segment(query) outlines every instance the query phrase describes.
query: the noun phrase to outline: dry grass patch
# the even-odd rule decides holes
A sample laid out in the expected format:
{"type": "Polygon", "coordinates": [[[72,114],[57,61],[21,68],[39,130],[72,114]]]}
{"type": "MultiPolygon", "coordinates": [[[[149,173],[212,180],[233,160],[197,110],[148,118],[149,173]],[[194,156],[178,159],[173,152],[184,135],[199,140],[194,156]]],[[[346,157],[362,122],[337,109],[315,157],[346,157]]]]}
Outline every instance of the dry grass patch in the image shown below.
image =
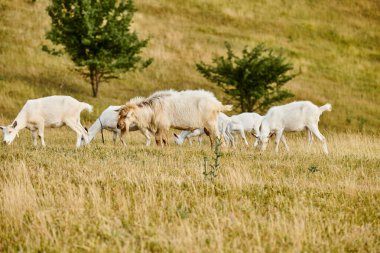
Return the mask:
{"type": "Polygon", "coordinates": [[[109,133],[104,146],[98,138],[89,146],[80,150],[74,150],[75,136],[68,130],[63,132],[52,130],[46,133],[47,148],[32,148],[29,133],[23,132],[13,145],[1,148],[0,183],[0,251],[22,250],[27,251],[150,251],[159,252],[242,251],[276,251],[366,251],[375,252],[380,249],[379,199],[380,195],[379,173],[380,159],[378,155],[380,148],[378,137],[358,134],[339,134],[331,133],[326,135],[331,153],[328,157],[322,154],[321,146],[316,143],[307,151],[306,135],[288,135],[290,150],[288,154],[282,149],[279,155],[273,153],[273,144],[264,155],[250,147],[223,151],[221,171],[214,183],[203,180],[203,157],[213,155],[206,142],[202,147],[176,146],[172,143],[168,148],[145,147],[143,137],[132,133],[128,148],[113,145],[109,133]]]}

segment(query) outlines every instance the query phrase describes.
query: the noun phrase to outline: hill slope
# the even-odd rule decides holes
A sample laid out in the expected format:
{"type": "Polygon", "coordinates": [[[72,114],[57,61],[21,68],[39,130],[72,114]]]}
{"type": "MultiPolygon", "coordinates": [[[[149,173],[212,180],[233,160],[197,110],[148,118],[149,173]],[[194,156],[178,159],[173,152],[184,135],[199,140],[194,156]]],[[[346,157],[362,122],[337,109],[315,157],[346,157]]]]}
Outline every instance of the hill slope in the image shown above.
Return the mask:
{"type": "Polygon", "coordinates": [[[155,90],[169,88],[181,89],[194,88],[204,88],[214,91],[222,100],[226,98],[219,89],[201,77],[195,69],[194,64],[201,60],[209,63],[214,53],[224,53],[223,41],[230,41],[235,51],[240,51],[245,45],[254,46],[260,42],[285,52],[302,74],[285,86],[296,94],[295,100],[306,99],[311,100],[318,104],[329,102],[333,104],[333,112],[324,115],[321,123],[326,127],[340,131],[349,129],[375,132],[380,126],[380,111],[379,107],[380,95],[380,4],[370,0],[348,2],[343,5],[340,1],[284,1],[278,0],[258,1],[240,0],[233,3],[229,1],[212,0],[206,2],[199,0],[186,1],[174,0],[155,1],[151,0],[136,1],[137,9],[134,26],[142,37],[151,37],[150,43],[144,54],[154,58],[154,64],[142,72],[128,73],[120,80],[113,80],[100,86],[100,99],[91,98],[90,87],[74,69],[73,65],[68,58],[51,56],[41,51],[41,45],[49,42],[44,39],[44,34],[48,29],[50,20],[45,11],[48,0],[39,0],[34,3],[24,0],[0,1],[0,119],[2,123],[15,117],[25,100],[53,94],[67,94],[95,105],[95,113],[84,120],[94,119],[100,111],[110,104],[122,104],[128,98],[138,95],[146,95],[155,90]]]}

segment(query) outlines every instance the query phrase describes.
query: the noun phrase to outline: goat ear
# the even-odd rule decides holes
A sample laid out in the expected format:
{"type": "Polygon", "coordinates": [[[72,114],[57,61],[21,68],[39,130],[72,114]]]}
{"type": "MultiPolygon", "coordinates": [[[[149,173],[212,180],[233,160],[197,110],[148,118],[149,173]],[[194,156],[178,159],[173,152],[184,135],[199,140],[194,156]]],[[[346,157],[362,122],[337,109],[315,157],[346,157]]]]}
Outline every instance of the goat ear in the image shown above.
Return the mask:
{"type": "Polygon", "coordinates": [[[0,129],[3,130],[7,127],[4,126],[0,126],[0,129]]]}
{"type": "Polygon", "coordinates": [[[12,124],[13,129],[14,127],[15,129],[17,125],[17,121],[13,121],[15,122],[12,124]]]}
{"type": "Polygon", "coordinates": [[[178,138],[177,134],[175,133],[173,133],[174,137],[177,138],[178,138]]]}

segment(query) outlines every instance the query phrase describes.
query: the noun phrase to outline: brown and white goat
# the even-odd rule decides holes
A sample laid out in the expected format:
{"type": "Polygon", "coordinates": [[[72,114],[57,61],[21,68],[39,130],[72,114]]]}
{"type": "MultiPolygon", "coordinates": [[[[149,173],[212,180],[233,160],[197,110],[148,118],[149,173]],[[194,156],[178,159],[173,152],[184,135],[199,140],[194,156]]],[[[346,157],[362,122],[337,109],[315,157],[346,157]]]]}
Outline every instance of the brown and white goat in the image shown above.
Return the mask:
{"type": "Polygon", "coordinates": [[[141,128],[148,128],[151,132],[155,133],[156,142],[162,146],[169,135],[169,129],[172,128],[182,130],[188,130],[192,131],[199,128],[204,128],[206,133],[210,138],[211,146],[213,146],[215,137],[221,138],[217,125],[218,112],[228,111],[232,109],[232,105],[224,105],[216,99],[213,93],[202,90],[191,90],[179,91],[169,90],[156,92],[146,99],[137,103],[130,101],[119,110],[118,128],[123,129],[127,132],[130,124],[134,123],[141,128]]]}

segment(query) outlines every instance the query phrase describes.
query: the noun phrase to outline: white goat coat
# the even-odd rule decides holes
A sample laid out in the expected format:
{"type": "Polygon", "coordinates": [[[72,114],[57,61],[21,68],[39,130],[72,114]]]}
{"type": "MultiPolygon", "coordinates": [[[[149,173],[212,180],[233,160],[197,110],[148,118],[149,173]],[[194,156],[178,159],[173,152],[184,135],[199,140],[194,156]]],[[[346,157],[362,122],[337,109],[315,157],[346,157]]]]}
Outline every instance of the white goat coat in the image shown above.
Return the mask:
{"type": "Polygon", "coordinates": [[[86,103],[77,100],[69,96],[51,96],[27,101],[17,116],[12,125],[6,127],[2,127],[4,134],[4,143],[9,144],[13,141],[16,135],[21,129],[26,128],[32,131],[33,143],[34,145],[38,144],[36,139],[37,135],[41,138],[42,145],[45,146],[44,137],[44,127],[53,128],[59,127],[66,125],[73,129],[77,134],[77,147],[80,146],[82,138],[88,143],[88,134],[80,123],[80,115],[83,110],[92,111],[92,106],[86,103]]]}
{"type": "Polygon", "coordinates": [[[175,139],[175,143],[179,145],[182,145],[185,140],[188,139],[189,141],[190,147],[192,144],[191,138],[196,137],[198,137],[198,144],[201,145],[202,139],[202,135],[204,135],[205,134],[204,129],[200,128],[199,128],[192,131],[186,131],[188,130],[183,131],[179,134],[178,135],[174,134],[175,139]]]}
{"type": "MultiPolygon", "coordinates": [[[[226,133],[229,137],[230,141],[231,141],[233,146],[235,146],[235,141],[232,135],[233,132],[239,132],[241,135],[246,145],[248,146],[248,142],[245,135],[245,132],[250,132],[254,131],[257,137],[259,135],[260,131],[260,126],[262,121],[264,117],[256,113],[252,112],[246,112],[240,114],[231,116],[229,124],[227,126],[226,133]]],[[[256,147],[258,142],[257,143],[257,139],[254,144],[255,148],[256,147]]]]}
{"type": "MultiPolygon", "coordinates": [[[[117,128],[118,114],[118,112],[122,106],[116,106],[112,105],[110,106],[104,110],[98,118],[88,130],[89,138],[90,143],[95,137],[97,133],[98,133],[103,129],[110,131],[113,133],[113,141],[115,142],[118,136],[119,137],[124,146],[125,145],[126,145],[125,141],[122,139],[121,134],[121,130],[117,128]]],[[[150,135],[148,129],[140,130],[136,124],[131,124],[129,127],[129,131],[135,131],[139,130],[143,133],[146,138],[146,145],[149,146],[150,144],[150,135]]]]}
{"type": "Polygon", "coordinates": [[[187,129],[192,130],[203,127],[211,120],[214,126],[217,121],[217,116],[220,111],[224,110],[222,103],[216,99],[213,93],[202,90],[191,90],[187,91],[175,92],[170,96],[162,100],[162,110],[155,110],[155,120],[157,124],[167,129],[170,127],[178,129],[187,129]]]}
{"type": "MultiPolygon", "coordinates": [[[[325,138],[319,131],[318,126],[319,118],[324,111],[331,111],[332,108],[330,104],[319,107],[308,101],[300,101],[294,102],[285,105],[272,107],[264,117],[261,125],[260,134],[260,139],[263,143],[262,149],[265,150],[270,133],[276,133],[276,153],[278,150],[278,145],[284,131],[301,131],[307,129],[317,137],[323,144],[323,151],[327,154],[328,152],[325,138]]],[[[285,140],[284,144],[287,147],[285,140]]]]}
{"type": "MultiPolygon", "coordinates": [[[[183,131],[178,135],[175,134],[175,143],[179,145],[183,144],[183,142],[187,139],[189,139],[189,144],[192,145],[191,140],[190,138],[194,137],[198,137],[198,142],[200,146],[202,140],[201,136],[205,134],[205,132],[203,128],[199,128],[192,131],[183,131]]],[[[225,129],[230,120],[230,117],[223,113],[221,111],[218,115],[218,127],[219,131],[223,136],[223,138],[228,142],[228,138],[225,134],[225,129]]]]}

